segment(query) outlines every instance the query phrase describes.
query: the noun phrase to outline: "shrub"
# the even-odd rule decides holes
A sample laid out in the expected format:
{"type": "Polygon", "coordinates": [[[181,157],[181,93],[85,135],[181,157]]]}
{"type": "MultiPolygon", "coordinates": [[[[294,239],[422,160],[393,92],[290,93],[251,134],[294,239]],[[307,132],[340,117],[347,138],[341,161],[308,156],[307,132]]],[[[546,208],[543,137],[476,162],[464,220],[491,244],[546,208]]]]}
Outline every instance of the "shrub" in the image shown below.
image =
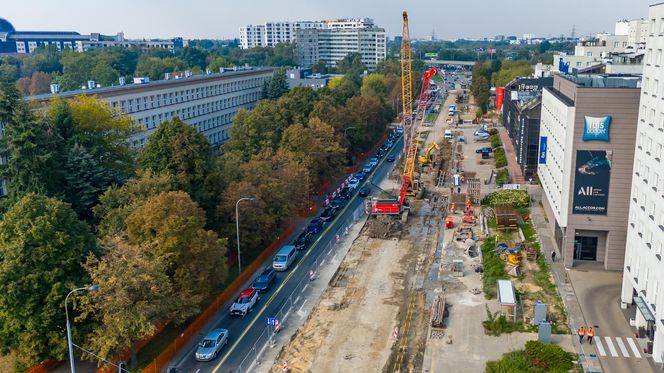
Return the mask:
{"type": "Polygon", "coordinates": [[[496,336],[506,333],[511,333],[517,331],[523,331],[524,327],[523,323],[517,322],[519,323],[508,321],[504,314],[498,314],[501,312],[499,311],[492,314],[489,309],[487,304],[485,306],[487,315],[487,319],[483,321],[484,330],[487,335],[496,336]]]}
{"type": "Polygon", "coordinates": [[[501,147],[499,147],[494,150],[494,158],[496,165],[497,168],[505,167],[507,165],[507,161],[504,149],[501,147]]]}
{"type": "Polygon", "coordinates": [[[514,351],[504,354],[500,360],[494,361],[488,361],[486,364],[485,373],[495,373],[518,372],[529,372],[529,362],[525,351],[521,350],[522,351],[514,351]]]}
{"type": "Polygon", "coordinates": [[[499,147],[502,146],[502,143],[498,134],[494,134],[489,137],[490,143],[492,148],[494,148],[494,149],[499,147]]]}
{"type": "Polygon", "coordinates": [[[496,184],[501,185],[506,184],[510,182],[510,177],[509,173],[507,169],[501,169],[497,171],[496,180],[496,184]]]}
{"type": "Polygon", "coordinates": [[[490,128],[488,133],[492,136],[496,135],[497,137],[498,133],[498,129],[494,128],[490,128]]]}
{"type": "Polygon", "coordinates": [[[564,351],[559,345],[544,344],[538,341],[527,341],[525,347],[526,354],[531,365],[533,367],[539,368],[547,372],[566,372],[573,368],[573,363],[574,355],[564,351]]]}
{"type": "Polygon", "coordinates": [[[514,209],[521,209],[529,207],[529,198],[528,193],[524,190],[501,190],[488,194],[482,201],[483,205],[495,206],[496,204],[503,203],[507,203],[511,204],[514,209]]]}

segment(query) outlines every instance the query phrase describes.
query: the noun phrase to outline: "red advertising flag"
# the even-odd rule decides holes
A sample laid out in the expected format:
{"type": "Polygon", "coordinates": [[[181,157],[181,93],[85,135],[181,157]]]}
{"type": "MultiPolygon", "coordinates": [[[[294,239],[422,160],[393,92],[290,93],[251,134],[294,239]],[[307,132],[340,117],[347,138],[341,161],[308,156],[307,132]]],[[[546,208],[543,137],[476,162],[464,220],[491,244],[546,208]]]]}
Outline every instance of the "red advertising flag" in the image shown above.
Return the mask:
{"type": "Polygon", "coordinates": [[[501,110],[504,99],[505,89],[504,87],[496,87],[496,98],[495,102],[496,106],[496,109],[501,110]]]}

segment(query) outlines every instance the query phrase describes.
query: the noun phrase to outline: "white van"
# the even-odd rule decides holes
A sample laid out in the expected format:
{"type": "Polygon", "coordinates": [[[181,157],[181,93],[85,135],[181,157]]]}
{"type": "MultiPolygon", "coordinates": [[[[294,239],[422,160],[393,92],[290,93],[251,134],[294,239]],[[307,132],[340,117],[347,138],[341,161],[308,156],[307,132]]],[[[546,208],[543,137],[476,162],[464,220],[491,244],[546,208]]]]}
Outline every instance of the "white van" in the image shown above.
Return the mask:
{"type": "Polygon", "coordinates": [[[286,271],[296,258],[297,251],[294,245],[285,245],[276,254],[273,259],[273,269],[277,271],[286,271]]]}
{"type": "Polygon", "coordinates": [[[451,129],[446,129],[444,133],[444,138],[447,139],[453,139],[454,137],[453,133],[451,129]]]}

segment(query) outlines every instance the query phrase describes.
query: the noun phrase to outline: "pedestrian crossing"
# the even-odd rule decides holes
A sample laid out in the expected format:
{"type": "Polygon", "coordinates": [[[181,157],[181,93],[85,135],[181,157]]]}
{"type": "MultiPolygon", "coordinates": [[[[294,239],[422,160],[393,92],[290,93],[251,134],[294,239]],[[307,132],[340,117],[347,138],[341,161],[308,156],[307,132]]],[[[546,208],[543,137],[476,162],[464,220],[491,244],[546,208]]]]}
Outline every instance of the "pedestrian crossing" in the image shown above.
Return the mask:
{"type": "Polygon", "coordinates": [[[596,336],[593,340],[593,345],[595,345],[600,356],[621,357],[628,358],[632,357],[637,358],[641,358],[643,357],[634,339],[630,337],[622,337],[596,336]]]}

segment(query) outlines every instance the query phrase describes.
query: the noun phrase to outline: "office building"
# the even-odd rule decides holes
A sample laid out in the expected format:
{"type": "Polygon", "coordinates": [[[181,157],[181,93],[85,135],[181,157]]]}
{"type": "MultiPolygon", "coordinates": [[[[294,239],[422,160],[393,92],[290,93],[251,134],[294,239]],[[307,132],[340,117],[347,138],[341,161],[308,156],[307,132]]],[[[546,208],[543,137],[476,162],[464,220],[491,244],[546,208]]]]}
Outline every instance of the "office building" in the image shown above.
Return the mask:
{"type": "Polygon", "coordinates": [[[538,175],[543,190],[542,201],[549,225],[567,268],[584,261],[599,262],[606,270],[620,270],[623,266],[627,228],[627,212],[629,208],[629,195],[633,164],[641,80],[640,76],[580,75],[555,75],[553,81],[553,86],[544,88],[542,98],[538,175]]]}
{"type": "Polygon", "coordinates": [[[165,39],[137,40],[124,39],[124,33],[119,33],[115,36],[108,36],[97,33],[93,33],[88,35],[83,35],[77,32],[61,31],[16,31],[13,25],[5,19],[0,18],[0,54],[26,54],[34,52],[39,46],[48,45],[54,45],[59,50],[71,49],[81,52],[96,48],[108,47],[113,46],[147,48],[164,48],[172,51],[183,47],[184,43],[182,38],[165,39]]]}
{"type": "Polygon", "coordinates": [[[321,60],[325,62],[327,66],[333,67],[348,54],[356,52],[362,54],[362,61],[369,70],[374,70],[378,62],[386,58],[386,34],[383,28],[376,27],[372,19],[368,18],[353,18],[351,19],[336,19],[320,21],[270,22],[260,25],[247,25],[239,29],[241,48],[245,49],[259,46],[272,47],[279,43],[297,42],[298,56],[298,62],[300,66],[306,68],[321,60]]]}
{"type": "Polygon", "coordinates": [[[647,50],[643,72],[643,84],[641,88],[640,103],[636,132],[637,139],[633,151],[635,152],[629,202],[626,253],[624,267],[621,300],[625,306],[635,304],[629,309],[636,325],[651,342],[647,345],[654,360],[659,363],[663,363],[664,347],[664,318],[661,312],[664,308],[664,263],[662,259],[664,251],[664,167],[662,163],[664,140],[664,72],[662,65],[662,50],[664,50],[664,4],[650,5],[646,46],[647,50]]]}
{"type": "Polygon", "coordinates": [[[502,111],[503,126],[507,129],[510,138],[514,146],[517,161],[526,179],[536,178],[539,140],[541,104],[542,91],[544,87],[550,87],[553,83],[553,78],[548,78],[517,78],[508,83],[505,87],[504,100],[502,111]]]}
{"type": "MultiPolygon", "coordinates": [[[[158,81],[150,81],[146,78],[134,78],[135,83],[109,87],[95,88],[94,82],[90,82],[90,89],[71,91],[57,94],[61,97],[69,98],[81,95],[93,95],[133,118],[144,130],[136,136],[137,146],[142,147],[151,133],[155,131],[159,124],[174,117],[179,117],[206,136],[211,145],[218,146],[229,138],[229,129],[236,113],[241,109],[252,109],[261,97],[264,81],[272,76],[273,69],[269,68],[247,69],[213,74],[193,75],[158,81]]],[[[39,103],[47,102],[56,94],[43,94],[29,98],[39,103]]]]}
{"type": "Polygon", "coordinates": [[[315,90],[325,87],[332,78],[336,76],[342,76],[335,74],[313,74],[310,69],[293,68],[293,69],[287,70],[286,74],[288,83],[290,89],[297,87],[309,87],[315,90]]]}

